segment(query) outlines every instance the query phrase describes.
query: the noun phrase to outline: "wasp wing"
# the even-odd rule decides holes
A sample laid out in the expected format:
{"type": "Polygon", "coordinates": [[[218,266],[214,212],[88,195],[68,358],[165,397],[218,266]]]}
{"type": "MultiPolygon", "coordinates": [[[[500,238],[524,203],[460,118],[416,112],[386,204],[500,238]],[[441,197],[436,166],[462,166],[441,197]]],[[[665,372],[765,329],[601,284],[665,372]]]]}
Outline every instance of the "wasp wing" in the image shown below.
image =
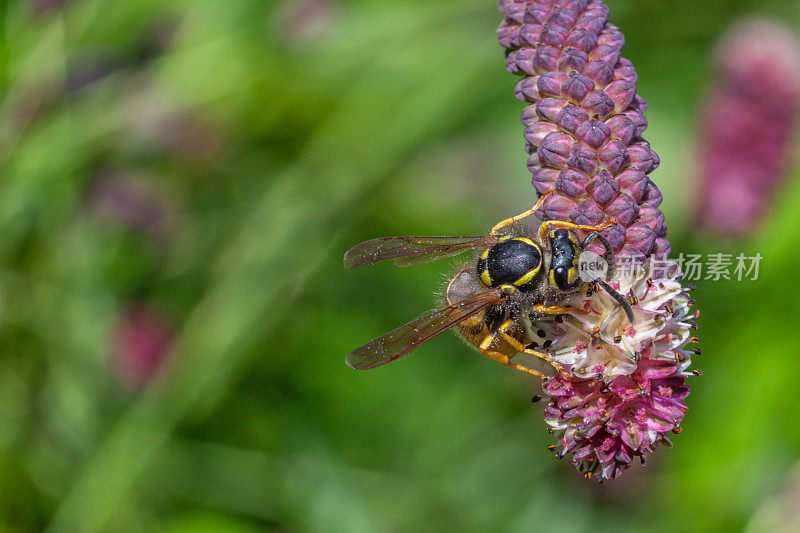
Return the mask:
{"type": "Polygon", "coordinates": [[[358,369],[370,369],[396,360],[419,346],[451,328],[489,306],[500,303],[504,298],[501,289],[489,289],[453,304],[420,317],[354,350],[347,355],[346,362],[349,366],[358,369]]]}
{"type": "Polygon", "coordinates": [[[394,260],[397,266],[410,266],[442,258],[450,257],[472,249],[488,247],[498,242],[498,237],[490,235],[488,236],[439,236],[427,237],[411,236],[378,238],[360,243],[349,250],[344,257],[344,266],[349,269],[390,260],[394,260]]]}

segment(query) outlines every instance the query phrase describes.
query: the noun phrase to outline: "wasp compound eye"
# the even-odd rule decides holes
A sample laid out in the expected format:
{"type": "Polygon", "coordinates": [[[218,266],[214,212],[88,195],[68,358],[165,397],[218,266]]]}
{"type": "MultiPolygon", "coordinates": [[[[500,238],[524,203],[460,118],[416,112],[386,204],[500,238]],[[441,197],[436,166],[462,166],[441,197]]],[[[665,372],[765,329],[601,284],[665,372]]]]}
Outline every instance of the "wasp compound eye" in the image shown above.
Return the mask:
{"type": "Polygon", "coordinates": [[[533,280],[541,269],[542,259],[540,248],[530,239],[523,237],[518,237],[496,244],[482,253],[477,265],[477,272],[483,284],[489,287],[496,287],[502,285],[512,285],[524,291],[534,289],[533,280]]]}

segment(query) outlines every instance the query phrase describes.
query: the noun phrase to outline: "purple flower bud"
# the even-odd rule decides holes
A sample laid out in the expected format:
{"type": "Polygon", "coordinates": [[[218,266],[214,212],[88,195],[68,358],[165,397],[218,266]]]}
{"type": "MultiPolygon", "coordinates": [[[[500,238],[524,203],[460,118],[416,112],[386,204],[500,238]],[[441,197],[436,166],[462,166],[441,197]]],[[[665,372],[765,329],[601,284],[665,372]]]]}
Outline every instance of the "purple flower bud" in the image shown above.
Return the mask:
{"type": "MultiPolygon", "coordinates": [[[[654,239],[642,240],[642,231],[635,223],[648,225],[649,221],[639,221],[639,207],[645,204],[658,207],[652,199],[661,195],[644,196],[641,176],[631,180],[630,172],[637,171],[646,175],[658,166],[658,158],[641,137],[647,122],[641,114],[647,105],[636,93],[636,73],[631,63],[620,55],[624,40],[622,33],[607,21],[608,8],[601,0],[502,0],[498,5],[506,17],[498,33],[499,42],[509,50],[508,71],[524,76],[514,92],[518,98],[531,104],[523,113],[528,153],[539,152],[529,160],[534,186],[540,195],[553,190],[553,197],[537,215],[545,219],[567,216],[561,220],[584,224],[588,213],[601,213],[600,222],[612,216],[622,215],[613,227],[606,230],[606,236],[623,235],[623,240],[615,239],[618,253],[626,243],[648,257],[658,246],[654,239]],[[561,179],[553,179],[558,175],[544,169],[561,172],[568,168],[577,172],[561,179]],[[566,209],[566,205],[579,205],[579,209],[566,209]],[[555,200],[556,195],[570,202],[555,200]]],[[[658,227],[651,227],[653,234],[663,234],[663,219],[658,227]]],[[[659,250],[668,251],[669,245],[662,235],[659,250]]]]}
{"type": "Polygon", "coordinates": [[[112,369],[122,383],[132,388],[140,388],[154,379],[162,368],[173,343],[173,332],[164,319],[152,309],[144,305],[133,305],[123,310],[112,334],[111,347],[112,369]]]}
{"type": "Polygon", "coordinates": [[[779,24],[765,21],[748,21],[735,26],[720,43],[717,57],[718,81],[706,100],[699,130],[701,159],[699,166],[702,193],[696,211],[696,217],[701,227],[710,232],[728,236],[745,234],[755,229],[765,212],[776,189],[784,180],[791,155],[793,133],[797,125],[800,108],[800,45],[795,37],[779,24]]]}

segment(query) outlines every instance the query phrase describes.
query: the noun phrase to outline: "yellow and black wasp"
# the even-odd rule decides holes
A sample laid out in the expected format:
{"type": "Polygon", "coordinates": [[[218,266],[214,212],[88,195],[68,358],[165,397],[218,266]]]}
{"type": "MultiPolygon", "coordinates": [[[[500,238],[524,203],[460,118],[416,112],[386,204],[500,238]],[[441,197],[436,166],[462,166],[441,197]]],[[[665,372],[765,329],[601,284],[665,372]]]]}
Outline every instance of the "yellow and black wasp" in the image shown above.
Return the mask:
{"type": "Polygon", "coordinates": [[[536,322],[550,320],[567,312],[580,313],[585,311],[562,306],[564,296],[576,292],[585,283],[579,274],[579,257],[586,246],[596,238],[605,246],[606,280],[596,279],[592,281],[604,289],[622,306],[632,323],[633,315],[628,301],[608,284],[613,275],[614,255],[612,247],[600,233],[614,223],[613,218],[597,226],[580,225],[554,220],[544,221],[534,232],[517,223],[533,214],[543,204],[546,194],[532,208],[517,216],[501,221],[485,236],[393,237],[379,238],[360,243],[345,253],[344,262],[346,269],[392,260],[399,266],[409,266],[474,250],[478,251],[477,257],[467,266],[458,271],[446,287],[446,306],[422,316],[350,352],[346,359],[348,365],[357,369],[369,369],[394,361],[454,326],[464,338],[486,356],[510,367],[546,379],[541,372],[511,361],[519,353],[533,355],[547,362],[559,371],[564,371],[551,356],[534,348],[537,337],[536,322]],[[577,230],[590,232],[581,242],[576,234],[577,230]]]}

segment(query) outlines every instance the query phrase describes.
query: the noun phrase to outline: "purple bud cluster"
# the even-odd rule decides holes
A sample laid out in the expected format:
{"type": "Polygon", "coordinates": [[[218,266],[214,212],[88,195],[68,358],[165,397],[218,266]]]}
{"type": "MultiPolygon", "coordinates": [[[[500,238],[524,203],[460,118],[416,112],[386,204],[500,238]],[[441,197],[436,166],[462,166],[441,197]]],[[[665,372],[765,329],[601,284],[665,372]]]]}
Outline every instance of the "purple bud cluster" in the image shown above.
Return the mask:
{"type": "MultiPolygon", "coordinates": [[[[556,220],[594,227],[612,218],[616,222],[603,232],[618,256],[630,256],[643,264],[667,257],[670,251],[658,187],[647,177],[659,164],[659,158],[644,139],[646,102],[636,92],[637,75],[630,61],[620,56],[625,39],[619,29],[608,23],[609,9],[601,0],[500,0],[499,7],[505,18],[498,31],[500,43],[507,49],[507,70],[522,76],[515,90],[517,98],[529,103],[522,115],[533,185],[540,196],[549,193],[536,215],[542,220],[556,220]]],[[[562,323],[556,326],[556,340],[566,373],[559,373],[545,383],[544,390],[550,397],[544,419],[559,433],[560,457],[572,452],[574,464],[590,478],[615,479],[637,456],[642,459],[660,443],[671,445],[667,432],[679,432],[689,388],[684,379],[696,372],[688,372],[689,310],[692,301],[681,289],[678,275],[665,275],[663,279],[650,279],[640,272],[637,279],[626,284],[634,319],[626,319],[618,302],[602,293],[579,293],[587,305],[574,307],[585,312],[561,314],[562,323]],[[624,353],[620,345],[636,345],[633,355],[624,353]],[[596,375],[586,376],[585,367],[591,363],[596,375]]],[[[602,254],[601,244],[595,241],[592,250],[602,254]]]]}
{"type": "Polygon", "coordinates": [[[552,400],[545,410],[545,417],[553,427],[565,430],[561,440],[564,446],[561,455],[574,451],[573,462],[579,469],[588,473],[595,473],[602,478],[613,479],[629,466],[634,457],[643,457],[661,443],[671,446],[667,433],[680,431],[679,425],[687,409],[684,401],[689,393],[689,386],[685,384],[685,376],[691,374],[681,371],[679,363],[660,360],[642,359],[633,375],[617,376],[609,384],[600,379],[572,380],[557,376],[544,385],[552,400]]]}
{"type": "Polygon", "coordinates": [[[506,18],[497,32],[500,43],[508,49],[507,70],[523,76],[514,91],[518,99],[531,103],[522,114],[533,184],[539,195],[553,191],[537,214],[542,220],[555,219],[586,225],[597,225],[612,216],[617,222],[604,232],[616,252],[639,257],[668,254],[670,249],[663,215],[659,208],[662,198],[660,191],[647,175],[659,165],[659,158],[642,137],[647,122],[643,115],[647,104],[636,92],[637,77],[631,62],[620,55],[624,40],[622,33],[607,21],[609,8],[600,0],[500,0],[499,6],[506,18]]]}

